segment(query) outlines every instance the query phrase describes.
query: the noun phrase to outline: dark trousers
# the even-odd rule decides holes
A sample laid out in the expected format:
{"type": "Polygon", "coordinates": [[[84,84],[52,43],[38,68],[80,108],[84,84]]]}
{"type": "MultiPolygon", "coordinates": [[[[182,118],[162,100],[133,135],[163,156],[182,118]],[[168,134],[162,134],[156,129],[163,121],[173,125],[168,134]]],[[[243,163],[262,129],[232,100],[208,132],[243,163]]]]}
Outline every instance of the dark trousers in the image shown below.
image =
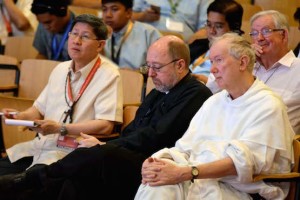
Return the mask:
{"type": "Polygon", "coordinates": [[[61,160],[46,167],[45,175],[42,178],[42,184],[46,186],[46,192],[42,195],[48,197],[55,195],[50,199],[75,199],[79,200],[88,199],[93,199],[93,197],[100,197],[96,199],[106,200],[107,199],[111,200],[118,199],[127,200],[132,200],[141,182],[141,167],[143,162],[146,158],[143,154],[137,153],[121,147],[109,144],[100,146],[100,144],[90,148],[81,148],[77,149],[61,160]]]}
{"type": "Polygon", "coordinates": [[[20,173],[25,171],[32,163],[33,159],[33,157],[26,157],[19,160],[13,163],[12,164],[8,158],[9,157],[5,157],[0,159],[0,176],[10,174],[20,173]]]}

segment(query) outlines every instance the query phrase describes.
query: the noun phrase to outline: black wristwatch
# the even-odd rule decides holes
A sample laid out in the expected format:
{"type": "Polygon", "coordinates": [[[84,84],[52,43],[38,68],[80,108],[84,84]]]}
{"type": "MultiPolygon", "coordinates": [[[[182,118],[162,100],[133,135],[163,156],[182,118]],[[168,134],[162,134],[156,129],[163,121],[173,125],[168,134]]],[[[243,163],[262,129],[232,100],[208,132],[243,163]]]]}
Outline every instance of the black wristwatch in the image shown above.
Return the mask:
{"type": "Polygon", "coordinates": [[[195,166],[190,167],[192,168],[191,172],[192,176],[191,182],[194,183],[194,179],[196,179],[198,177],[199,173],[199,171],[197,167],[195,166]]]}
{"type": "Polygon", "coordinates": [[[62,124],[61,128],[60,129],[60,133],[63,137],[64,136],[68,134],[68,131],[65,125],[66,124],[62,124]]]}

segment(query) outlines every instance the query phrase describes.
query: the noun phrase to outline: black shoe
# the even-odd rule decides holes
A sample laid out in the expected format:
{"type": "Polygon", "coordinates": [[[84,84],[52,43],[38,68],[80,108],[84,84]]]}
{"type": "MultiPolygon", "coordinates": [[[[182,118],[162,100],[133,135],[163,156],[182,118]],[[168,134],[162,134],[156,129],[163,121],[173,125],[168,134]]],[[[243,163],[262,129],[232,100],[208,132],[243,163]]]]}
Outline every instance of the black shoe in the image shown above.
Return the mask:
{"type": "Polygon", "coordinates": [[[0,176],[0,193],[6,193],[19,191],[25,189],[26,189],[26,174],[24,171],[23,173],[17,174],[12,174],[0,176]]]}

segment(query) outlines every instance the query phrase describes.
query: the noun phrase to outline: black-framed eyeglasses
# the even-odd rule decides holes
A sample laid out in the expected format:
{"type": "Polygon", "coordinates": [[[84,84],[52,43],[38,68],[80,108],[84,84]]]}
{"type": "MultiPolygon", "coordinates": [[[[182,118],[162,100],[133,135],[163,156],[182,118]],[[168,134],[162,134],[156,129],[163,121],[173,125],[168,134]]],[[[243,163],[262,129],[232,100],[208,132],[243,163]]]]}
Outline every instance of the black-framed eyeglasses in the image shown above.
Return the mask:
{"type": "Polygon", "coordinates": [[[91,40],[100,40],[96,38],[91,38],[91,36],[87,35],[79,35],[79,33],[75,32],[69,32],[69,38],[71,38],[73,40],[77,38],[78,36],[80,40],[84,42],[91,40]]]}
{"type": "Polygon", "coordinates": [[[284,31],[284,29],[274,29],[268,28],[264,28],[259,31],[257,30],[253,30],[248,34],[253,38],[259,37],[258,36],[260,32],[264,37],[268,37],[274,32],[280,31],[284,31]]]}
{"type": "Polygon", "coordinates": [[[155,73],[160,72],[161,69],[166,66],[172,63],[179,61],[181,59],[175,59],[166,64],[160,65],[158,65],[154,66],[156,65],[151,66],[147,63],[146,63],[141,67],[140,68],[141,73],[145,74],[148,73],[149,69],[151,68],[155,73]]]}

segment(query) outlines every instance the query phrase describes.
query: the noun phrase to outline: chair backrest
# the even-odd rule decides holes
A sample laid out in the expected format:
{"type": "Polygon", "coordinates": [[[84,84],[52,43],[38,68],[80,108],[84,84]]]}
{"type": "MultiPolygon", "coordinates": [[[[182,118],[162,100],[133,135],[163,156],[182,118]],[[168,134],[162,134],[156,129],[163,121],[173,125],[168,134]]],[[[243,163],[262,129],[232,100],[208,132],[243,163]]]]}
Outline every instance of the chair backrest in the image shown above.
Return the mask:
{"type": "MultiPolygon", "coordinates": [[[[294,140],[293,141],[294,160],[294,165],[292,171],[293,172],[300,172],[299,166],[300,158],[300,135],[296,135],[294,140]]],[[[299,193],[300,191],[298,191],[300,187],[300,183],[295,182],[291,182],[290,185],[290,187],[288,195],[285,200],[292,200],[299,199],[299,193]],[[295,194],[298,192],[298,195],[295,194]]]]}
{"type": "MultiPolygon", "coordinates": [[[[2,136],[4,143],[4,145],[5,149],[6,149],[18,143],[30,140],[34,138],[36,134],[36,133],[33,132],[28,130],[24,130],[24,127],[18,126],[9,126],[4,123],[4,120],[1,120],[2,126],[2,136]]],[[[16,97],[0,96],[0,111],[4,108],[13,108],[22,111],[32,106],[33,102],[33,100],[29,99],[25,99],[16,97]]]]}
{"type": "Polygon", "coordinates": [[[252,39],[250,35],[249,34],[251,30],[251,28],[250,21],[242,21],[242,24],[241,29],[245,32],[242,36],[248,41],[251,43],[252,43],[252,39]]]}
{"type": "Polygon", "coordinates": [[[147,78],[146,89],[146,95],[148,95],[151,90],[155,88],[155,86],[153,82],[151,77],[149,77],[147,78]]]}
{"type": "Polygon", "coordinates": [[[79,6],[75,6],[72,5],[68,6],[71,11],[76,15],[85,14],[90,14],[94,15],[98,17],[100,14],[100,10],[98,9],[85,7],[79,6]]]}
{"type": "Polygon", "coordinates": [[[18,65],[18,61],[15,57],[3,55],[0,55],[0,91],[1,93],[14,92],[14,96],[16,96],[18,91],[18,86],[20,73],[18,65]]]}
{"type": "Polygon", "coordinates": [[[300,172],[299,166],[300,162],[299,164],[300,160],[300,135],[297,135],[293,141],[293,143],[294,157],[295,163],[293,167],[292,172],[300,172]]]}
{"type": "Polygon", "coordinates": [[[163,36],[168,35],[173,35],[178,37],[183,40],[184,38],[183,34],[176,32],[172,31],[160,30],[159,31],[163,36]]]}
{"type": "Polygon", "coordinates": [[[121,129],[122,131],[135,117],[137,109],[138,111],[139,106],[125,106],[123,109],[123,123],[121,129]]]}
{"type": "Polygon", "coordinates": [[[298,27],[294,26],[290,26],[289,35],[289,47],[290,49],[294,49],[300,41],[300,36],[298,27]]]}
{"type": "Polygon", "coordinates": [[[48,81],[49,76],[52,71],[60,62],[58,61],[49,60],[37,59],[26,59],[22,61],[20,68],[21,73],[20,77],[19,86],[19,97],[25,98],[36,99],[42,91],[46,85],[48,81]]]}
{"type": "Polygon", "coordinates": [[[13,37],[8,37],[6,42],[5,47],[4,54],[7,55],[12,56],[17,58],[19,62],[21,62],[25,59],[34,58],[37,56],[38,52],[33,46],[33,41],[34,37],[32,36],[11,36],[13,37]]]}
{"type": "MultiPolygon", "coordinates": [[[[294,164],[294,165],[290,173],[272,174],[264,174],[254,175],[253,177],[253,181],[255,182],[259,181],[272,182],[290,182],[290,186],[288,196],[284,199],[287,200],[299,200],[300,198],[300,172],[299,168],[300,154],[300,135],[295,135],[293,141],[294,164]]],[[[257,198],[253,198],[256,200],[257,198]]],[[[262,199],[260,198],[258,198],[258,199],[262,199]]]]}
{"type": "Polygon", "coordinates": [[[262,11],[263,9],[262,7],[258,5],[254,5],[245,3],[240,4],[242,5],[244,12],[243,11],[243,16],[242,20],[245,21],[249,21],[252,16],[256,13],[262,11]]]}
{"type": "MultiPolygon", "coordinates": [[[[124,106],[123,109],[123,122],[121,127],[121,131],[122,130],[135,118],[136,112],[139,107],[140,106],[131,105],[129,106],[124,106]]],[[[89,134],[97,138],[102,141],[106,141],[117,138],[120,136],[119,132],[115,132],[109,135],[89,134]]],[[[120,129],[116,130],[119,131],[119,130],[120,129]]]]}
{"type": "Polygon", "coordinates": [[[253,0],[237,0],[235,1],[241,4],[243,3],[247,4],[251,4],[251,1],[253,0]]]}
{"type": "Polygon", "coordinates": [[[142,93],[143,89],[144,81],[143,75],[137,71],[132,70],[128,69],[122,69],[122,67],[119,71],[121,76],[123,87],[123,101],[125,105],[134,104],[134,105],[139,104],[141,103],[142,99],[142,93]]]}

